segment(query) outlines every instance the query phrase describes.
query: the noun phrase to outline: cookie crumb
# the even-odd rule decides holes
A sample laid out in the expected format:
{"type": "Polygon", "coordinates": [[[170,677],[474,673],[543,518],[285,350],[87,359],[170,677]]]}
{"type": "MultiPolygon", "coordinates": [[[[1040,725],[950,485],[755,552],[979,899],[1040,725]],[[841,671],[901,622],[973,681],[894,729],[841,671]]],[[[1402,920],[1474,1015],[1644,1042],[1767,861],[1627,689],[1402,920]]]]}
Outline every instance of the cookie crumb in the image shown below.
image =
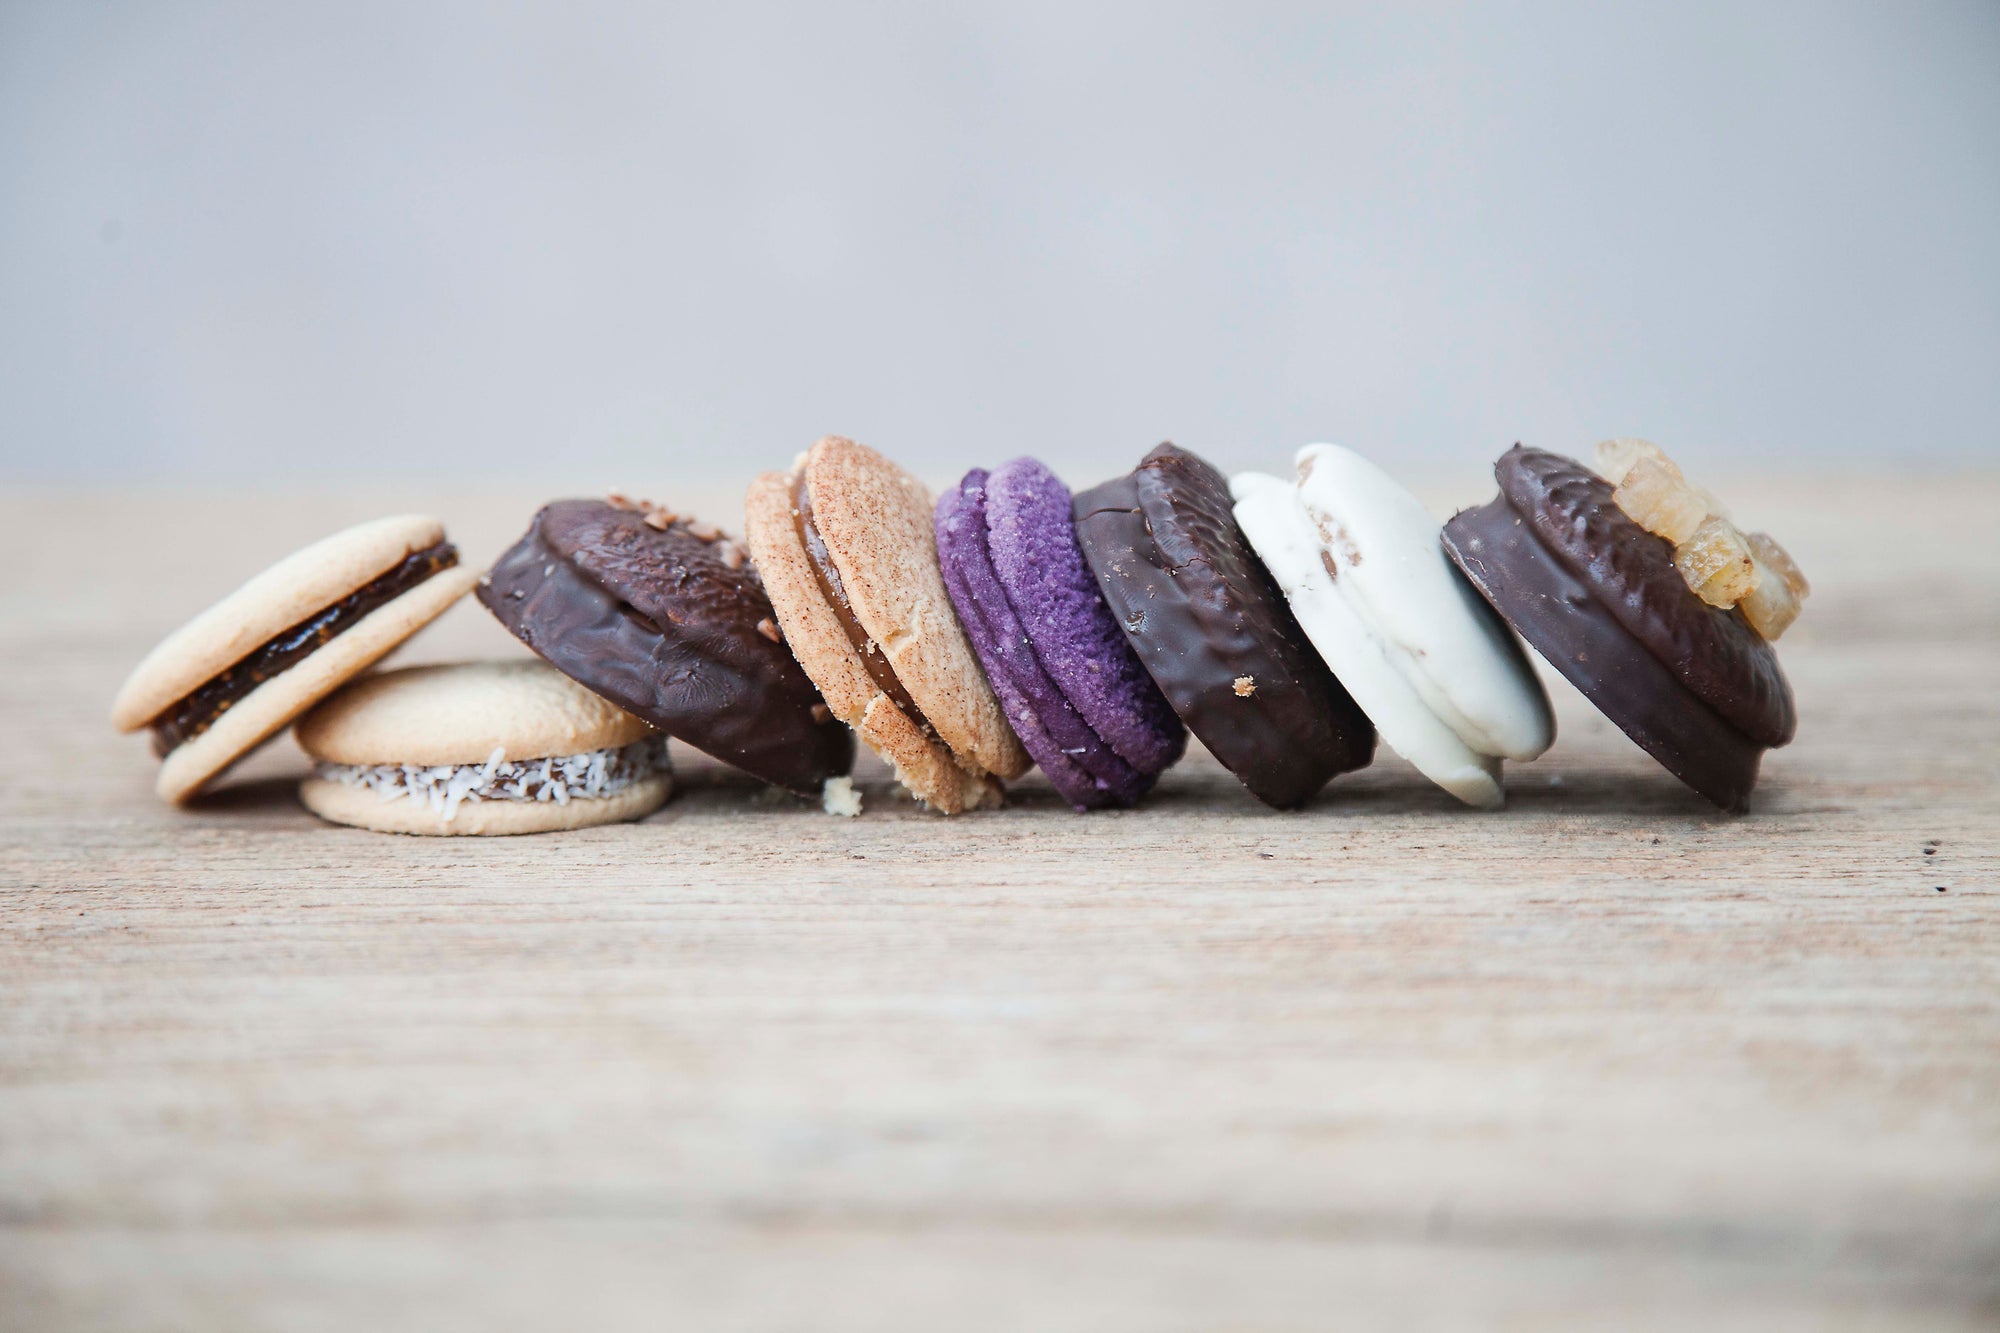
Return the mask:
{"type": "Polygon", "coordinates": [[[822,807],[827,814],[848,818],[857,817],[862,811],[862,798],[849,777],[839,776],[827,780],[823,786],[822,807]]]}
{"type": "Polygon", "coordinates": [[[1244,675],[1236,678],[1233,682],[1233,688],[1236,696],[1247,698],[1255,694],[1256,686],[1253,675],[1244,675]]]}
{"type": "Polygon", "coordinates": [[[759,621],[755,627],[758,633],[775,643],[783,643],[782,633],[771,618],[765,617],[759,621]]]}

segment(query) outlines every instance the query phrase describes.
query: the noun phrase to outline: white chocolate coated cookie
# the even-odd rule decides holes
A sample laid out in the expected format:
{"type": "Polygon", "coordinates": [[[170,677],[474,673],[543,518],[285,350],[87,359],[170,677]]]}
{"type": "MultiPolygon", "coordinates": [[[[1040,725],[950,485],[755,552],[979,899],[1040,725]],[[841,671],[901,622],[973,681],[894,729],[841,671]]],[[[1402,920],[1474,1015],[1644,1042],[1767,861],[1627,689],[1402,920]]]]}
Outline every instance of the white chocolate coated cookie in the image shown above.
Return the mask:
{"type": "Polygon", "coordinates": [[[1553,740],[1554,723],[1546,695],[1517,641],[1449,562],[1439,543],[1439,525],[1407,490],[1359,455],[1332,445],[1313,445],[1299,451],[1297,483],[1246,473],[1232,479],[1238,524],[1287,596],[1295,616],[1337,677],[1374,722],[1384,741],[1427,776],[1471,805],[1490,808],[1501,805],[1500,760],[1531,760],[1553,740]]]}

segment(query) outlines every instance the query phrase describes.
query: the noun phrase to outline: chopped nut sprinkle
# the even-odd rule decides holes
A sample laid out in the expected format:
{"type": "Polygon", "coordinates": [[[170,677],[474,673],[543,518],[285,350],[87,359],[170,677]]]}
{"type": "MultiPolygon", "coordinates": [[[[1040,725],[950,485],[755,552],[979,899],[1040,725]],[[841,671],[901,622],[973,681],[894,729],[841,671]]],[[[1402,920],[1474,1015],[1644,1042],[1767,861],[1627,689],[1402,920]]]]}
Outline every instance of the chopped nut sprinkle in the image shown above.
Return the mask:
{"type": "Polygon", "coordinates": [[[783,643],[782,633],[771,618],[765,617],[759,621],[755,627],[758,633],[775,643],[783,643]]]}
{"type": "Polygon", "coordinates": [[[1256,687],[1253,675],[1244,675],[1236,678],[1233,683],[1233,688],[1236,695],[1240,697],[1249,697],[1254,694],[1256,687]]]}

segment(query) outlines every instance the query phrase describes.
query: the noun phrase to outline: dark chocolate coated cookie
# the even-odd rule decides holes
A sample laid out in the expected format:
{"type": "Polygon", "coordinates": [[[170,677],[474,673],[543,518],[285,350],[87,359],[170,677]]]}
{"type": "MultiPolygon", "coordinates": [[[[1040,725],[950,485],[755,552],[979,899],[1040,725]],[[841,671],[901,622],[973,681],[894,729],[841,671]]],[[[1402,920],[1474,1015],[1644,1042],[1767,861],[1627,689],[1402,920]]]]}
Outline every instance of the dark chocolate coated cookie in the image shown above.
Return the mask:
{"type": "Polygon", "coordinates": [[[1796,714],[1792,693],[1779,665],[1774,647],[1733,610],[1710,606],[1692,593],[1673,563],[1674,549],[1668,541],[1644,530],[1615,503],[1611,484],[1578,462],[1553,453],[1517,445],[1498,460],[1494,473],[1510,506],[1530,522],[1540,543],[1592,589],[1598,601],[1693,693],[1760,746],[1785,746],[1796,733],[1796,714]]]}
{"type": "Polygon", "coordinates": [[[1678,778],[1723,809],[1746,812],[1764,748],[1788,742],[1797,726],[1793,699],[1771,647],[1732,611],[1710,607],[1691,592],[1672,562],[1672,546],[1635,524],[1614,502],[1611,485],[1571,459],[1516,445],[1495,466],[1502,493],[1486,506],[1462,512],[1443,526],[1444,549],[1498,612],[1609,718],[1678,778]]]}
{"type": "Polygon", "coordinates": [[[1193,734],[1261,800],[1280,809],[1300,806],[1336,774],[1364,767],[1373,759],[1375,729],[1304,639],[1283,598],[1237,527],[1226,479],[1199,456],[1166,443],[1149,453],[1134,472],[1077,495],[1074,504],[1078,540],[1108,602],[1149,673],[1193,734]]]}
{"type": "Polygon", "coordinates": [[[598,500],[563,500],[543,507],[521,539],[500,558],[478,589],[479,599],[523,642],[571,678],[676,738],[765,781],[815,797],[827,779],[848,773],[855,751],[850,731],[834,719],[779,636],[770,603],[742,550],[708,529],[653,511],[598,500]]]}

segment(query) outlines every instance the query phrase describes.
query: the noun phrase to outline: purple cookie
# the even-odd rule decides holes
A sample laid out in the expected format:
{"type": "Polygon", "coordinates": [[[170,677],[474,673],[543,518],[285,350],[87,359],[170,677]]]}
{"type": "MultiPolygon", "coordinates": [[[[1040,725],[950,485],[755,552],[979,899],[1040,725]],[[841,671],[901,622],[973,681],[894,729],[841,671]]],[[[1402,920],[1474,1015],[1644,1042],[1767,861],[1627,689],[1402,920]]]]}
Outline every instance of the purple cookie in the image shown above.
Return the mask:
{"type": "Polygon", "coordinates": [[[1134,803],[1184,750],[1186,732],[1136,657],[1104,601],[1076,543],[1068,491],[1045,467],[1031,459],[1017,459],[991,474],[976,468],[937,504],[937,537],[945,581],[970,640],[1023,743],[1063,796],[1079,809],[1134,803]]]}
{"type": "Polygon", "coordinates": [[[984,470],[975,469],[938,500],[935,524],[942,574],[959,619],[1018,737],[1063,797],[1079,810],[1133,803],[1153,782],[1116,756],[1065,701],[1061,690],[1042,668],[1000,583],[994,575],[988,543],[984,470]]]}
{"type": "Polygon", "coordinates": [[[1115,753],[1140,772],[1157,774],[1182,756],[1186,729],[1137,656],[1106,602],[1078,544],[1069,489],[1041,462],[1024,456],[1000,465],[987,480],[987,528],[994,571],[1019,617],[1038,660],[1072,706],[1115,753]]]}

